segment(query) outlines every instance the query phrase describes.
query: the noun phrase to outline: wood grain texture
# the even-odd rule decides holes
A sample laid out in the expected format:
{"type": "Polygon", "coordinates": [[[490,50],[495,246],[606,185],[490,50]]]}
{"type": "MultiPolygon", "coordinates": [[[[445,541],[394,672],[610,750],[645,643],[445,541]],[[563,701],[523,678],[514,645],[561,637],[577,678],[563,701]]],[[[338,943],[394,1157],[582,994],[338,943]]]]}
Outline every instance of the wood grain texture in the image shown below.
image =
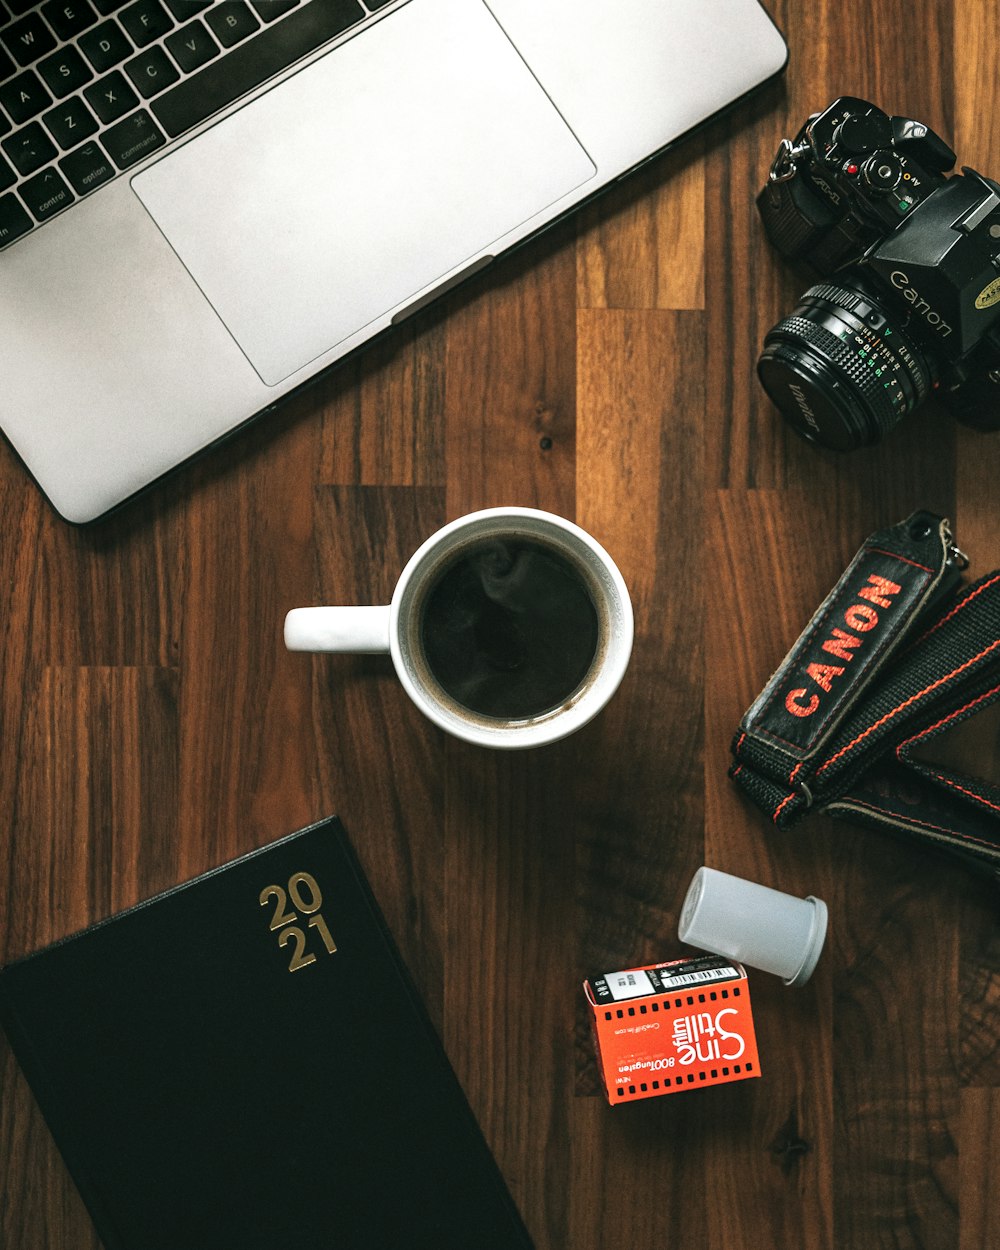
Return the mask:
{"type": "MultiPolygon", "coordinates": [[[[858,94],[931,123],[973,167],[1000,177],[997,0],[858,0],[852,6],[767,0],[792,50],[785,78],[295,397],[282,409],[102,525],[75,531],[56,521],[7,449],[0,448],[0,874],[0,960],[9,960],[333,811],[341,815],[539,1250],[760,1250],[992,1250],[1000,1241],[995,1193],[1000,1132],[1000,951],[996,889],[927,852],[820,816],[777,834],[726,780],[730,738],[741,716],[866,535],[922,506],[952,517],[975,576],[1000,565],[1000,435],[972,434],[930,403],[881,445],[843,458],[805,446],[777,418],[753,375],[761,338],[811,280],[769,251],[753,203],[779,140],[840,92],[858,94]],[[634,656],[619,693],[603,714],[571,739],[534,752],[499,755],[454,742],[415,711],[384,658],[290,655],[281,644],[281,619],[296,604],[387,602],[402,564],[426,535],[462,512],[510,502],[573,517],[604,544],[623,570],[637,611],[634,656]],[[830,905],[830,937],[814,978],[800,991],[751,973],[763,1079],[611,1109],[602,1100],[580,987],[584,975],[679,955],[677,916],[691,874],[703,862],[830,905]]],[[[100,1250],[96,1235],[6,1043],[0,1038],[0,1245],[5,1250],[100,1250]]],[[[966,725],[940,748],[1000,779],[1000,712],[966,725]]]]}
{"type": "Polygon", "coordinates": [[[961,1149],[962,1153],[961,1194],[960,1250],[977,1250],[981,1247],[991,1247],[1000,1242],[1000,1214],[995,1200],[996,1160],[1000,1145],[997,1139],[1000,1122],[1000,1098],[996,1088],[964,1089],[962,1096],[962,1126],[961,1149]]]}

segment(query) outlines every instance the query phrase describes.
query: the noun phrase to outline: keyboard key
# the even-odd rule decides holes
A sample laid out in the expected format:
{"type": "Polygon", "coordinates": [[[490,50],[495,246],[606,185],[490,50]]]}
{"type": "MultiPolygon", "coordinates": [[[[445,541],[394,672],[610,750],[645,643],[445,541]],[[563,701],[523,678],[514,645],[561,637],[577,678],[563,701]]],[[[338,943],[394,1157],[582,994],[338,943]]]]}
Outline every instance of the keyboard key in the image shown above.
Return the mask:
{"type": "Polygon", "coordinates": [[[5,246],[31,229],[33,223],[24,208],[12,193],[4,196],[0,196],[0,247],[5,246]]]}
{"type": "Polygon", "coordinates": [[[69,45],[50,57],[40,62],[37,69],[55,98],[60,99],[74,91],[93,78],[93,74],[75,47],[69,45]]]}
{"type": "Polygon", "coordinates": [[[105,132],[101,137],[104,145],[119,169],[125,169],[141,160],[150,152],[167,142],[146,110],[140,110],[105,132]]]}
{"type": "Polygon", "coordinates": [[[84,145],[61,160],[58,164],[78,195],[83,195],[114,177],[117,171],[95,141],[84,145]]]}
{"type": "Polygon", "coordinates": [[[84,95],[102,122],[107,123],[115,121],[137,105],[139,101],[137,96],[120,71],[114,71],[83,90],[84,95]]]}
{"type": "Polygon", "coordinates": [[[98,130],[98,122],[80,97],[73,97],[48,112],[41,119],[63,150],[69,150],[89,137],[98,130]]]}
{"type": "Polygon", "coordinates": [[[108,70],[131,54],[133,50],[130,43],[116,22],[110,19],[81,36],[78,46],[99,74],[108,70]]]}
{"type": "Polygon", "coordinates": [[[183,27],[166,38],[165,45],[182,70],[189,73],[199,68],[217,55],[220,50],[202,22],[197,20],[183,27]]]}
{"type": "Polygon", "coordinates": [[[210,6],[213,0],[165,0],[166,6],[178,22],[186,22],[199,13],[210,6]]]}
{"type": "Polygon", "coordinates": [[[172,138],[205,119],[363,18],[364,12],[356,0],[321,0],[291,12],[286,18],[264,29],[259,35],[175,86],[152,103],[151,110],[172,138]]]}
{"type": "Polygon", "coordinates": [[[50,161],[57,155],[55,147],[38,122],[33,122],[2,141],[2,148],[22,176],[27,176],[35,172],[50,161]]]}
{"type": "Polygon", "coordinates": [[[37,13],[30,13],[4,30],[0,38],[7,49],[20,66],[27,66],[40,57],[54,50],[57,46],[55,38],[37,13]]]}
{"type": "Polygon", "coordinates": [[[283,15],[298,5],[299,0],[249,0],[253,8],[266,24],[283,15]]]}
{"type": "Polygon", "coordinates": [[[51,25],[60,39],[66,41],[74,38],[98,20],[97,15],[88,0],[49,0],[42,7],[42,14],[51,25]]]}
{"type": "Polygon", "coordinates": [[[2,0],[0,0],[0,24],[1,24],[10,20],[10,14],[2,0]]]}
{"type": "Polygon", "coordinates": [[[375,11],[384,7],[393,1],[391,0],[364,0],[370,10],[375,11]]]}
{"type": "Polygon", "coordinates": [[[0,47],[0,82],[14,74],[16,70],[14,63],[3,49],[0,47]]]}
{"type": "Polygon", "coordinates": [[[53,102],[38,76],[32,71],[26,71],[0,87],[0,101],[14,122],[18,124],[27,121],[53,102]]]}
{"type": "Polygon", "coordinates": [[[157,46],[142,53],[123,67],[143,97],[147,99],[177,81],[180,76],[178,71],[169,60],[163,49],[157,46]]]}
{"type": "Polygon", "coordinates": [[[5,0],[6,7],[16,16],[25,14],[34,6],[37,0],[5,0]]]}
{"type": "Polygon", "coordinates": [[[137,0],[123,10],[118,16],[122,25],[138,47],[141,48],[160,38],[173,28],[174,22],[158,0],[137,0]]]}
{"type": "Polygon", "coordinates": [[[206,13],[205,19],[221,44],[226,48],[231,47],[259,29],[261,24],[242,0],[222,0],[206,13]]]}
{"type": "Polygon", "coordinates": [[[126,0],[93,0],[95,7],[102,16],[108,16],[123,6],[126,0]]]}
{"type": "Polygon", "coordinates": [[[68,205],[74,198],[72,193],[59,173],[54,169],[48,169],[21,185],[19,193],[37,220],[43,222],[68,205]]]}
{"type": "Polygon", "coordinates": [[[13,128],[10,122],[0,109],[0,136],[7,134],[13,128]]]}
{"type": "Polygon", "coordinates": [[[14,184],[17,180],[17,175],[6,160],[0,157],[0,191],[5,190],[14,184]]]}

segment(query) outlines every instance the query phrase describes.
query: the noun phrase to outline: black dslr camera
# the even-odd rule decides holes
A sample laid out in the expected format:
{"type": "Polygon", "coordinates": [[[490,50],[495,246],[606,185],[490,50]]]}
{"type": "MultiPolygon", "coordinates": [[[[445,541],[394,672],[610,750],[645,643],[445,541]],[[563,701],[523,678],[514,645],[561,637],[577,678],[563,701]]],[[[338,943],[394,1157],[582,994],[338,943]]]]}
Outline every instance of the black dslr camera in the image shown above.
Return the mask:
{"type": "Polygon", "coordinates": [[[828,280],[807,290],[796,308],[767,334],[757,370],[763,387],[785,417],[807,440],[841,451],[875,442],[934,391],[959,420],[981,429],[1000,429],[1000,185],[970,169],[948,179],[957,157],[943,140],[922,123],[888,115],[864,100],[843,96],[807,121],[793,142],[783,140],[757,203],[768,238],[785,258],[806,260],[828,280]]]}

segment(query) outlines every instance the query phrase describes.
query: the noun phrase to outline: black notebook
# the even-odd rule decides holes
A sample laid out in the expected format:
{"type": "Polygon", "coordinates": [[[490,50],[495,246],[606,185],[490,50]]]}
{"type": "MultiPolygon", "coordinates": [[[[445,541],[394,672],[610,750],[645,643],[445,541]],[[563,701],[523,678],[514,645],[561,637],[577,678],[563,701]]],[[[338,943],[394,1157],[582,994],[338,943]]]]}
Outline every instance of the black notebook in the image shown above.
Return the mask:
{"type": "Polygon", "coordinates": [[[524,1250],[532,1245],[338,821],[333,818],[285,838],[9,966],[0,973],[0,1015],[13,1048],[108,1250],[261,1250],[304,1245],[316,1250],[524,1250]]]}

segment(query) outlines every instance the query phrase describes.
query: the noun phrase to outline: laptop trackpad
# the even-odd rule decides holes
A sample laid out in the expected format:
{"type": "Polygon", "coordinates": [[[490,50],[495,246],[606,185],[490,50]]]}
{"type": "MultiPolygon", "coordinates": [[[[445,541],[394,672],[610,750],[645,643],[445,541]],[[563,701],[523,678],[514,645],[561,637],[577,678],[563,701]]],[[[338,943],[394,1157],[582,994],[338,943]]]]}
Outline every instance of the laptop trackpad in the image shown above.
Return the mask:
{"type": "Polygon", "coordinates": [[[481,0],[414,0],[136,176],[134,190],[266,383],[279,382],[472,258],[512,229],[594,175],[594,166],[481,0]]]}

